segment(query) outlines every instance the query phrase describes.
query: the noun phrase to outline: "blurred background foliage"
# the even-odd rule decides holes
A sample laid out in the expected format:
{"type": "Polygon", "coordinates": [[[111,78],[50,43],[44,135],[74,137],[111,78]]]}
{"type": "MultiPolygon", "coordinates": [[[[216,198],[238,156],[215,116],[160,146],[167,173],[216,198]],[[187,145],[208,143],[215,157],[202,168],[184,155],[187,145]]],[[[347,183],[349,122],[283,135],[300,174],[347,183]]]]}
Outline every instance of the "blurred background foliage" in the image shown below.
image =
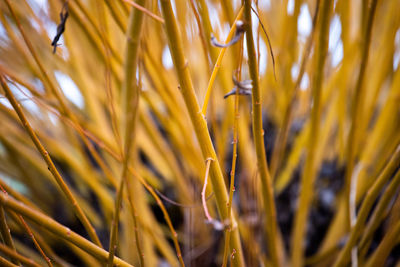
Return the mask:
{"type": "Polygon", "coordinates": [[[51,43],[56,33],[65,0],[1,0],[0,5],[0,73],[2,81],[0,92],[0,186],[11,198],[2,193],[0,216],[3,242],[0,246],[2,264],[73,266],[101,266],[107,262],[112,224],[121,180],[127,178],[127,191],[123,194],[120,211],[116,254],[125,264],[155,266],[218,266],[225,263],[226,255],[233,265],[261,266],[348,265],[395,266],[400,254],[399,144],[400,140],[400,2],[396,0],[340,0],[330,1],[308,0],[253,1],[252,24],[241,17],[253,32],[262,101],[263,140],[268,163],[268,182],[273,188],[274,202],[269,202],[274,208],[275,218],[268,217],[265,210],[266,193],[258,175],[256,149],[252,129],[252,96],[222,97],[234,87],[232,77],[240,66],[242,80],[250,79],[249,57],[245,37],[227,49],[222,61],[215,63],[223,49],[211,45],[211,35],[224,44],[242,5],[241,1],[175,0],[171,3],[181,38],[180,45],[173,41],[169,30],[171,19],[160,5],[169,6],[169,0],[138,1],[146,10],[127,0],[69,0],[65,30],[54,55],[51,43]],[[219,164],[209,163],[222,171],[225,187],[216,189],[214,174],[206,192],[209,214],[224,224],[224,208],[219,199],[228,199],[233,157],[237,156],[232,211],[233,228],[238,230],[240,241],[233,238],[228,253],[224,246],[229,228],[222,232],[215,223],[207,223],[201,197],[204,180],[208,173],[207,153],[201,153],[207,141],[197,134],[200,129],[211,137],[219,164]],[[187,89],[179,73],[189,70],[198,106],[208,103],[205,116],[208,130],[189,112],[201,113],[187,103],[187,89]],[[11,103],[13,97],[54,164],[54,170],[35,146],[11,103]],[[135,88],[140,95],[137,106],[132,104],[123,87],[135,88]],[[136,37],[129,33],[139,12],[144,16],[136,37]],[[180,66],[171,51],[183,51],[188,65],[180,66]],[[131,131],[127,130],[126,120],[131,110],[137,110],[131,131]],[[127,43],[137,44],[137,55],[129,59],[127,43]],[[278,227],[271,244],[267,227],[276,223],[278,227]],[[127,79],[126,62],[134,61],[133,76],[127,79]],[[69,231],[73,231],[92,242],[69,238],[69,231]],[[56,231],[55,221],[67,227],[68,231],[56,231]],[[88,232],[88,224],[93,226],[100,241],[88,232]],[[219,70],[214,83],[208,83],[214,69],[219,70]],[[269,53],[268,36],[273,50],[275,66],[269,53]],[[65,187],[60,186],[56,172],[61,176],[65,187]],[[79,208],[87,218],[87,226],[80,215],[79,208]],[[207,88],[212,89],[209,100],[206,96],[207,88]],[[135,143],[127,150],[130,137],[135,143]],[[126,167],[130,174],[121,175],[126,167]],[[324,20],[328,30],[324,33],[324,20]],[[95,250],[102,245],[105,250],[95,250]]]}

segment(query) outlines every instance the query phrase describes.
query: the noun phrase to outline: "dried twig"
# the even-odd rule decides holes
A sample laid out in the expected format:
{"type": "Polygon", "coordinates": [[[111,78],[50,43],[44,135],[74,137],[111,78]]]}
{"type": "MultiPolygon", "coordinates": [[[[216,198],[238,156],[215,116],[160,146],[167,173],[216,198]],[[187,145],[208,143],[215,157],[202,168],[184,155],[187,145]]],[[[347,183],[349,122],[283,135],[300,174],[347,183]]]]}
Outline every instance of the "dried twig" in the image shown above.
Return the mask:
{"type": "Polygon", "coordinates": [[[222,48],[226,48],[230,46],[231,46],[239,41],[245,31],[245,29],[243,21],[239,20],[236,23],[236,31],[234,36],[231,41],[226,44],[221,44],[216,40],[215,36],[211,33],[211,44],[214,46],[222,48]]]}
{"type": "Polygon", "coordinates": [[[256,10],[252,7],[251,8],[253,12],[257,17],[264,33],[266,36],[268,43],[270,54],[272,59],[273,69],[275,81],[277,80],[276,76],[275,65],[275,60],[273,52],[272,47],[269,36],[259,16],[259,15],[256,10]]]}
{"type": "Polygon", "coordinates": [[[64,4],[62,9],[60,13],[60,23],[57,27],[57,33],[53,40],[51,44],[54,48],[53,49],[53,53],[56,53],[56,49],[58,45],[58,42],[65,30],[65,26],[67,19],[69,15],[68,10],[68,2],[67,0],[64,4]]]}
{"type": "Polygon", "coordinates": [[[239,95],[251,95],[252,89],[252,80],[245,80],[240,82],[235,79],[235,77],[232,77],[235,87],[230,92],[225,95],[224,94],[224,99],[232,95],[235,95],[237,91],[238,88],[239,90],[239,95]]]}
{"type": "Polygon", "coordinates": [[[208,178],[211,162],[214,159],[210,158],[207,158],[206,161],[206,170],[204,183],[203,188],[201,193],[203,208],[205,213],[206,219],[207,217],[206,223],[209,224],[213,225],[214,229],[220,231],[224,229],[224,224],[217,220],[212,218],[208,210],[206,201],[206,190],[208,182],[208,178]]]}

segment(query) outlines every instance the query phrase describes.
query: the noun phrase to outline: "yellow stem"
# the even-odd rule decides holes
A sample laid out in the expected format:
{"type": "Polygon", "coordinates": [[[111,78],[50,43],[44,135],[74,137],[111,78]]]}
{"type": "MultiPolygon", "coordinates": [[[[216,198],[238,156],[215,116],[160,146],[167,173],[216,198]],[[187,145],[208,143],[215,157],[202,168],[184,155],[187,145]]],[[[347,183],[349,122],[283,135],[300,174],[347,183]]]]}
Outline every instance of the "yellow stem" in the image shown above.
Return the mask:
{"type": "MultiPolygon", "coordinates": [[[[221,65],[222,60],[225,54],[227,48],[221,48],[221,49],[216,62],[213,69],[211,76],[209,80],[205,97],[202,109],[202,113],[205,117],[207,111],[208,103],[210,98],[213,85],[221,65]]],[[[229,33],[226,39],[225,43],[229,43],[233,37],[234,34],[236,30],[236,23],[241,17],[243,13],[243,8],[241,8],[236,18],[234,23],[232,25],[229,33]]]]}
{"type": "Polygon", "coordinates": [[[320,131],[319,127],[321,115],[321,90],[323,82],[324,70],[326,56],[328,49],[328,41],[330,16],[332,8],[332,0],[327,1],[323,1],[320,14],[321,22],[318,42],[316,48],[316,58],[315,73],[312,86],[313,106],[312,105],[311,118],[310,133],[307,145],[306,160],[301,180],[299,204],[295,217],[292,237],[291,258],[293,266],[302,266],[304,262],[304,245],[304,239],[306,231],[307,219],[313,194],[313,189],[317,168],[315,163],[316,155],[320,137],[320,131]]]}

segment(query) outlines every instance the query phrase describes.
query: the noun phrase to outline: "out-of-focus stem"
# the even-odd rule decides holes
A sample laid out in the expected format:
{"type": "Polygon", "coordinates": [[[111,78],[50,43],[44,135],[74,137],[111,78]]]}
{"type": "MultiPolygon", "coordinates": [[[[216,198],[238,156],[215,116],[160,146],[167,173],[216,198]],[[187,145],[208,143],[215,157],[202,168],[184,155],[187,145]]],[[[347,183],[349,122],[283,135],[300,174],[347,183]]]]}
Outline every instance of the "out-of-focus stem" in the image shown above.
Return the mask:
{"type": "Polygon", "coordinates": [[[390,202],[398,189],[400,184],[400,172],[398,171],[387,187],[381,198],[378,203],[369,221],[367,226],[363,232],[363,236],[359,243],[360,253],[363,258],[366,254],[372,237],[375,231],[379,226],[385,217],[385,212],[388,206],[390,206],[390,202]]]}
{"type": "Polygon", "coordinates": [[[130,173],[132,173],[143,185],[154,198],[155,199],[163,214],[167,224],[170,230],[172,235],[172,239],[176,250],[178,259],[182,267],[184,264],[179,244],[177,237],[177,234],[172,224],[172,222],[168,213],[160,198],[159,198],[157,194],[151,186],[132,168],[129,168],[130,173]]]}
{"type": "MultiPolygon", "coordinates": [[[[114,254],[118,243],[118,232],[119,214],[123,196],[124,184],[128,184],[128,167],[131,159],[134,159],[133,148],[135,141],[135,133],[139,101],[140,89],[136,80],[136,73],[138,62],[138,53],[143,21],[143,12],[136,8],[132,8],[129,18],[129,23],[127,33],[127,49],[124,61],[124,79],[122,85],[122,104],[123,116],[121,125],[124,143],[124,157],[121,177],[119,186],[117,190],[117,198],[115,202],[115,207],[114,216],[111,228],[109,251],[108,267],[112,267],[114,254]]],[[[128,189],[128,198],[133,212],[132,216],[135,227],[135,233],[136,245],[140,260],[141,266],[144,266],[144,260],[138,233],[134,202],[128,189]]],[[[141,6],[145,4],[146,0],[138,0],[137,4],[141,6]]]]}
{"type": "Polygon", "coordinates": [[[319,127],[321,115],[321,90],[323,81],[325,60],[328,49],[329,29],[330,15],[332,8],[332,0],[328,0],[322,2],[320,18],[321,24],[319,30],[319,36],[316,48],[316,59],[315,72],[312,85],[313,104],[311,114],[311,132],[309,136],[307,147],[307,155],[302,177],[298,209],[295,217],[292,238],[291,256],[292,266],[302,266],[304,261],[304,240],[306,229],[308,215],[313,194],[313,188],[316,174],[315,157],[318,144],[319,132],[319,127]]]}
{"type": "Polygon", "coordinates": [[[395,226],[391,227],[385,235],[382,241],[378,247],[374,252],[370,258],[365,266],[368,267],[380,266],[384,266],[387,259],[394,246],[398,243],[398,238],[400,234],[400,221],[398,221],[393,225],[395,226]]]}
{"type": "Polygon", "coordinates": [[[357,220],[355,224],[350,233],[349,239],[348,240],[336,259],[336,261],[333,266],[338,267],[346,266],[349,260],[351,250],[356,243],[362,232],[365,222],[376,199],[380,194],[382,189],[386,183],[392,176],[398,167],[400,163],[400,146],[399,144],[396,150],[390,160],[385,167],[379,176],[375,181],[368,191],[363,202],[362,203],[358,213],[357,220]]]}
{"type": "Polygon", "coordinates": [[[320,0],[317,1],[317,2],[313,20],[313,26],[312,31],[307,41],[306,48],[302,58],[300,69],[294,88],[291,94],[290,102],[285,112],[282,127],[279,131],[277,138],[276,144],[271,158],[271,175],[274,180],[281,163],[289,132],[290,125],[296,101],[298,89],[303,78],[308,61],[316,31],[316,24],[317,22],[320,3],[320,0]]]}
{"type": "Polygon", "coordinates": [[[363,45],[362,44],[361,64],[354,95],[352,103],[352,115],[351,126],[346,149],[346,160],[347,160],[344,191],[346,199],[346,219],[345,226],[350,230],[350,195],[351,179],[353,175],[356,155],[359,151],[360,137],[359,139],[361,121],[363,116],[363,112],[365,93],[364,78],[369,55],[369,49],[371,41],[372,26],[377,3],[377,0],[372,0],[371,7],[368,13],[368,19],[365,31],[365,37],[362,41],[363,45]]]}
{"type": "Polygon", "coordinates": [[[3,244],[0,244],[0,251],[4,254],[8,256],[13,259],[17,260],[24,264],[24,266],[36,267],[40,267],[40,265],[33,261],[33,260],[26,257],[20,254],[19,254],[14,250],[7,246],[3,244]]]}

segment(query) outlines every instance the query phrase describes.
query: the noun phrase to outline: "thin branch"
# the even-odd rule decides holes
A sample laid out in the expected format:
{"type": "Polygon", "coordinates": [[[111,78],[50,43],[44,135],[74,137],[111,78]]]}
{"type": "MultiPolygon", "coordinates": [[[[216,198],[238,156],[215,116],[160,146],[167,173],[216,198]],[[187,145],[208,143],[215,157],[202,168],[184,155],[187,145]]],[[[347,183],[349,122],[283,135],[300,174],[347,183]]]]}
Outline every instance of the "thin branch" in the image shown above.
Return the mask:
{"type": "Polygon", "coordinates": [[[96,233],[94,227],[90,223],[83,211],[79,205],[75,197],[69,189],[67,185],[55,166],[48,152],[44,147],[33,130],[30,124],[25,116],[23,111],[20,105],[16,100],[13,94],[6,83],[4,77],[0,74],[0,82],[5,92],[6,96],[16,112],[22,124],[32,140],[47,165],[49,170],[65,195],[70,204],[75,212],[77,216],[85,227],[85,228],[92,239],[97,245],[101,246],[101,243],[96,233]]]}
{"type": "MultiPolygon", "coordinates": [[[[216,78],[218,72],[221,65],[222,60],[226,51],[226,48],[222,48],[218,56],[217,60],[215,64],[210,78],[208,84],[205,97],[202,108],[202,112],[203,116],[206,116],[207,109],[209,101],[211,95],[212,87],[216,78]]],[[[229,42],[233,37],[236,30],[236,23],[241,17],[243,13],[243,7],[242,7],[239,12],[234,23],[233,23],[229,33],[226,39],[226,42],[229,42]]]]}
{"type": "MultiPolygon", "coordinates": [[[[5,214],[4,209],[1,205],[0,208],[0,226],[1,236],[2,238],[4,243],[8,246],[10,250],[13,250],[17,254],[16,249],[13,241],[12,238],[10,229],[7,223],[5,214]]],[[[22,264],[17,260],[13,259],[12,261],[16,264],[18,265],[22,264]]]]}
{"type": "Polygon", "coordinates": [[[289,127],[292,119],[292,115],[297,97],[297,93],[304,75],[311,51],[312,46],[316,31],[316,26],[318,18],[319,9],[321,0],[317,0],[312,25],[312,31],[307,41],[306,47],[302,59],[299,73],[291,96],[289,104],[285,112],[284,117],[282,124],[282,128],[279,130],[276,143],[271,159],[271,175],[274,179],[281,162],[283,154],[284,148],[285,148],[289,132],[289,127]]]}
{"type": "Polygon", "coordinates": [[[24,264],[24,266],[36,267],[40,267],[40,265],[31,259],[26,257],[11,249],[7,246],[3,244],[0,244],[0,251],[4,254],[9,256],[9,257],[17,260],[24,264]]]}
{"type": "MultiPolygon", "coordinates": [[[[24,216],[26,218],[31,220],[36,223],[44,229],[73,244],[98,259],[104,262],[108,260],[108,252],[86,239],[72,231],[69,228],[62,225],[46,215],[38,211],[27,206],[7,195],[1,192],[0,195],[0,203],[6,207],[6,208],[24,216]]],[[[116,266],[127,267],[133,266],[117,257],[114,257],[114,263],[116,266]]]]}
{"type": "Polygon", "coordinates": [[[48,266],[51,267],[54,265],[51,262],[51,261],[44,252],[39,244],[36,239],[33,233],[30,228],[21,215],[18,215],[18,217],[22,224],[25,229],[25,230],[29,235],[33,242],[35,246],[39,252],[45,260],[48,266]]]}
{"type": "Polygon", "coordinates": [[[183,260],[181,251],[178,240],[178,235],[176,231],[175,230],[170,217],[164,205],[152,187],[136,172],[133,168],[129,167],[129,172],[136,178],[140,181],[140,182],[146,189],[154,198],[155,199],[157,204],[160,208],[164,216],[164,218],[172,234],[171,238],[172,238],[176,250],[177,256],[181,266],[185,266],[183,260]]]}
{"type": "MultiPolygon", "coordinates": [[[[158,190],[154,188],[153,188],[156,193],[164,200],[169,203],[176,206],[184,208],[189,208],[189,209],[203,206],[203,204],[185,204],[179,203],[169,198],[162,193],[158,190]]],[[[208,197],[205,198],[206,202],[211,199],[214,194],[215,193],[211,193],[208,197]]]]}
{"type": "MultiPolygon", "coordinates": [[[[233,143],[232,159],[230,177],[230,182],[229,197],[228,206],[229,218],[232,212],[232,207],[233,195],[235,190],[235,180],[237,160],[238,141],[239,113],[239,98],[240,90],[237,90],[236,92],[234,113],[233,134],[233,140],[232,145],[233,143]]],[[[229,225],[226,229],[224,249],[223,262],[222,266],[225,267],[227,266],[228,258],[229,244],[231,232],[236,225],[232,225],[229,221],[229,225]]],[[[240,80],[241,76],[243,56],[243,40],[240,44],[240,48],[238,64],[238,71],[236,72],[237,78],[233,77],[234,82],[240,89],[239,85],[242,84],[237,80],[240,80]]]]}
{"type": "Polygon", "coordinates": [[[153,13],[147,9],[140,5],[136,3],[131,0],[122,0],[127,3],[133,7],[139,10],[150,17],[164,24],[164,19],[157,15],[153,13]]]}
{"type": "Polygon", "coordinates": [[[272,59],[273,69],[273,70],[275,81],[277,81],[276,75],[275,60],[274,56],[270,39],[268,34],[259,16],[259,15],[255,9],[251,6],[251,8],[253,12],[257,17],[262,28],[264,33],[266,36],[268,43],[269,51],[272,59]]]}
{"type": "Polygon", "coordinates": [[[207,160],[206,158],[206,168],[204,182],[203,188],[201,194],[203,209],[207,220],[206,223],[209,224],[213,225],[214,229],[219,231],[224,229],[224,224],[215,219],[210,215],[207,207],[206,198],[206,190],[208,182],[208,178],[209,174],[210,166],[213,160],[212,158],[208,158],[207,160]]]}
{"type": "Polygon", "coordinates": [[[364,83],[365,83],[365,75],[368,62],[370,48],[371,44],[372,32],[374,18],[378,0],[372,0],[370,8],[368,12],[368,19],[363,39],[362,47],[361,62],[356,84],[354,96],[352,100],[352,104],[351,125],[346,147],[346,161],[347,161],[345,177],[344,193],[346,197],[346,203],[345,207],[346,217],[345,227],[349,229],[351,224],[350,219],[350,190],[353,171],[356,162],[356,158],[361,149],[360,145],[361,141],[360,138],[361,137],[360,130],[362,123],[362,118],[364,111],[364,105],[366,94],[364,83]]]}

